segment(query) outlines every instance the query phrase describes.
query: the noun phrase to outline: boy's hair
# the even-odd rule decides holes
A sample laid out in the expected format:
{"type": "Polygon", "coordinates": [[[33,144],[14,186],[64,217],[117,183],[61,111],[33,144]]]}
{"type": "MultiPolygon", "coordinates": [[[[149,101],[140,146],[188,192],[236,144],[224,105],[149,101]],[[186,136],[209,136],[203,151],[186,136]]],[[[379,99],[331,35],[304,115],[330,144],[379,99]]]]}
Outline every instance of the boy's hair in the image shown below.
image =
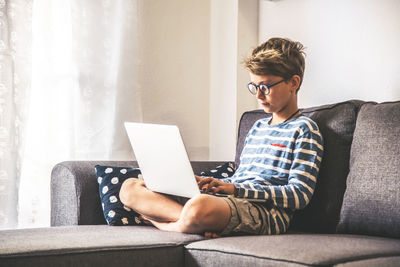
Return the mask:
{"type": "Polygon", "coordinates": [[[297,92],[302,84],[305,66],[305,56],[304,47],[300,42],[296,42],[286,38],[271,38],[254,49],[251,56],[244,60],[245,68],[252,73],[256,75],[273,75],[282,77],[286,80],[288,80],[294,75],[298,75],[300,78],[299,88],[295,91],[297,92]]]}

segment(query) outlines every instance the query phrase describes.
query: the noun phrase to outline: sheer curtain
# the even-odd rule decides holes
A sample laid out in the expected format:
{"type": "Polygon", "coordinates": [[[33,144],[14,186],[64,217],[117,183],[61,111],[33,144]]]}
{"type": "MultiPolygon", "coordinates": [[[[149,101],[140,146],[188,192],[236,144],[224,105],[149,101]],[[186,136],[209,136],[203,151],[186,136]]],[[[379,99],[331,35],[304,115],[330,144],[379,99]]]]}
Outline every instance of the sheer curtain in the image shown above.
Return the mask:
{"type": "Polygon", "coordinates": [[[32,2],[28,0],[18,0],[12,1],[0,0],[0,204],[0,228],[11,228],[16,226],[18,215],[17,211],[18,199],[18,189],[21,166],[21,160],[24,143],[24,133],[27,110],[27,101],[31,87],[31,47],[26,45],[31,43],[31,32],[32,2]]]}
{"type": "Polygon", "coordinates": [[[23,145],[17,143],[15,147],[21,151],[19,163],[12,167],[17,170],[16,174],[9,177],[18,188],[18,199],[7,200],[9,210],[3,212],[12,212],[18,209],[18,227],[48,226],[50,219],[50,175],[52,167],[57,163],[66,160],[130,159],[132,154],[122,123],[127,120],[140,121],[142,117],[140,89],[136,81],[138,64],[137,57],[137,0],[104,0],[100,1],[84,0],[57,1],[51,0],[33,0],[31,7],[31,43],[26,42],[24,47],[31,46],[31,72],[30,85],[26,95],[25,116],[23,122],[23,145]]]}

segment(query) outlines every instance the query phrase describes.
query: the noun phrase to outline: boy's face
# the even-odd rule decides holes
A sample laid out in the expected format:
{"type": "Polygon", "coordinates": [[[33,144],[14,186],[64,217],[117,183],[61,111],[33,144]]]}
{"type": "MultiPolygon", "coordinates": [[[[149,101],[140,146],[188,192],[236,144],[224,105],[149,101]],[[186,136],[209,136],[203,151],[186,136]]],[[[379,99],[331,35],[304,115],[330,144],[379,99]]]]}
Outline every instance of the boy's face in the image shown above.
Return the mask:
{"type": "MultiPolygon", "coordinates": [[[[260,104],[263,108],[265,112],[270,113],[274,113],[278,114],[284,112],[292,107],[292,105],[297,105],[297,97],[296,90],[293,81],[289,80],[280,83],[270,88],[270,92],[266,95],[258,89],[256,96],[260,104]]],[[[253,84],[258,85],[262,84],[267,85],[274,84],[284,79],[278,76],[270,75],[256,75],[250,72],[250,80],[253,84]]]]}

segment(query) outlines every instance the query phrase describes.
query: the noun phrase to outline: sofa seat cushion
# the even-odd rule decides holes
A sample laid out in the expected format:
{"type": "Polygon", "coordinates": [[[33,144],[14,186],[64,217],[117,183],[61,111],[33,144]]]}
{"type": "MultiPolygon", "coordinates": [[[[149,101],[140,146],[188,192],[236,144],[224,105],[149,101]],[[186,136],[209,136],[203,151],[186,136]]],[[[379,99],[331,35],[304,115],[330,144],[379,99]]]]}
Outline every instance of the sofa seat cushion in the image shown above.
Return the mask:
{"type": "Polygon", "coordinates": [[[147,226],[119,226],[112,227],[104,225],[92,226],[52,227],[44,228],[5,230],[0,233],[0,266],[126,266],[184,266],[184,245],[190,242],[205,239],[201,236],[160,231],[153,227],[147,226]]]}
{"type": "Polygon", "coordinates": [[[398,267],[400,262],[400,256],[395,256],[391,257],[382,257],[370,259],[360,260],[356,261],[348,262],[341,264],[335,265],[335,267],[398,267]]]}
{"type": "Polygon", "coordinates": [[[302,233],[298,234],[288,234],[269,236],[252,236],[230,237],[202,241],[191,243],[186,246],[186,254],[185,258],[186,266],[277,266],[332,265],[382,257],[387,257],[400,256],[400,240],[380,237],[374,237],[355,235],[323,234],[306,234],[302,233]]]}

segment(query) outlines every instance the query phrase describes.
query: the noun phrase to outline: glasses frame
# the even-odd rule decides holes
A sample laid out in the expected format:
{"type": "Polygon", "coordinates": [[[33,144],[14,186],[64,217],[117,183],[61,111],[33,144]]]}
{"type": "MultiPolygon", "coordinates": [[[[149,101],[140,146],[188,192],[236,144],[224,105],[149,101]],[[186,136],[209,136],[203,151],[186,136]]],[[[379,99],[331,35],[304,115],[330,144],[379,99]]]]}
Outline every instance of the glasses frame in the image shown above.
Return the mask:
{"type": "Polygon", "coordinates": [[[264,95],[268,95],[270,94],[270,90],[272,87],[277,85],[287,80],[285,79],[283,79],[275,83],[271,84],[261,84],[257,85],[253,83],[252,82],[248,83],[247,87],[250,93],[254,95],[256,95],[258,90],[259,92],[260,90],[263,94],[264,95]],[[252,87],[255,87],[257,91],[256,92],[253,92],[252,87]]]}

